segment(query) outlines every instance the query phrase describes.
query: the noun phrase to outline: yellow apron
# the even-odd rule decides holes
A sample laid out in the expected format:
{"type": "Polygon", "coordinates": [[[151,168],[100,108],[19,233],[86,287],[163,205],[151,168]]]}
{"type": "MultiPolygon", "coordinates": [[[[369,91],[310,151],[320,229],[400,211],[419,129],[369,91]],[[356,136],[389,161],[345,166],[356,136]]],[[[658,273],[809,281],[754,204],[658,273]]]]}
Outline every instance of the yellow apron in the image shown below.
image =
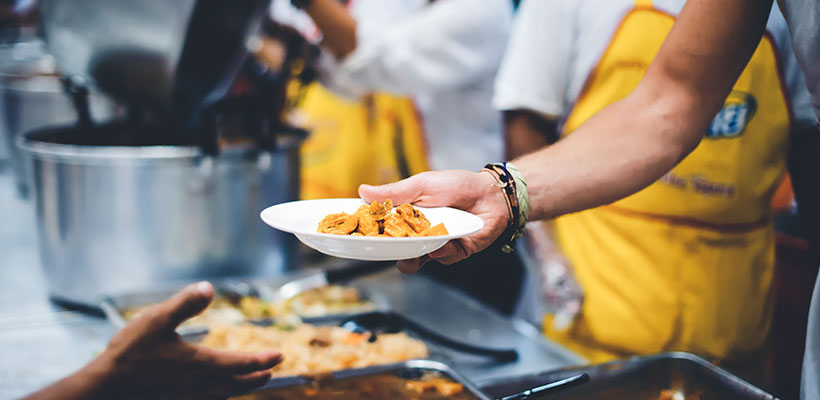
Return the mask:
{"type": "MultiPolygon", "coordinates": [[[[779,72],[777,54],[773,41],[767,34],[761,42],[699,146],[666,176],[638,193],[610,205],[558,218],[554,223],[559,244],[571,263],[586,294],[580,317],[565,331],[554,331],[548,315],[543,326],[546,334],[596,362],[619,357],[675,350],[691,351],[716,360],[736,360],[761,349],[768,334],[772,311],[774,247],[769,204],[775,187],[784,172],[791,116],[779,72]]],[[[638,85],[675,21],[673,16],[653,8],[651,1],[637,1],[634,9],[626,15],[565,122],[562,134],[567,135],[606,106],[625,97],[638,85]]]]}
{"type": "Polygon", "coordinates": [[[310,130],[310,136],[302,146],[301,195],[302,199],[352,197],[358,197],[357,190],[360,184],[382,184],[396,181],[429,169],[426,156],[426,148],[421,121],[411,100],[383,93],[375,93],[357,101],[349,101],[334,94],[318,83],[313,83],[301,89],[295,82],[290,89],[291,98],[299,98],[298,105],[291,113],[291,120],[310,130]]]}

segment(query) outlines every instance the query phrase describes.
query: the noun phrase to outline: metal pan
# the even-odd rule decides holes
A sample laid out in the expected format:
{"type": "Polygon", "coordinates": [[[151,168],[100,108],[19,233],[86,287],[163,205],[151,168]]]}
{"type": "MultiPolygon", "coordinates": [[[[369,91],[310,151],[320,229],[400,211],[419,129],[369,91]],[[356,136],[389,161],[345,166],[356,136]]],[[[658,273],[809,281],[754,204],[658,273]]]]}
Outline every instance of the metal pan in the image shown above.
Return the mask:
{"type": "Polygon", "coordinates": [[[522,390],[542,382],[552,381],[580,373],[587,373],[590,377],[590,382],[582,386],[570,389],[550,397],[551,400],[569,400],[576,399],[595,400],[599,399],[614,400],[658,400],[663,390],[678,392],[688,400],[694,398],[702,400],[775,400],[774,396],[692,354],[678,352],[661,354],[645,357],[639,357],[592,366],[564,369],[516,378],[486,382],[480,386],[488,395],[495,396],[522,390]]]}
{"type": "MultiPolygon", "coordinates": [[[[264,386],[238,399],[245,400],[258,400],[273,399],[282,400],[294,398],[303,398],[301,394],[287,394],[285,390],[292,390],[302,386],[304,390],[315,389],[316,382],[325,383],[329,381],[336,381],[352,379],[358,380],[377,376],[390,375],[405,379],[413,380],[431,372],[437,375],[462,385],[463,392],[459,394],[459,398],[469,398],[481,400],[487,400],[492,399],[468,380],[446,364],[431,360],[411,360],[401,363],[340,371],[318,379],[303,377],[274,378],[264,386]]],[[[498,398],[498,400],[532,400],[544,398],[564,390],[584,384],[588,381],[588,375],[580,374],[562,380],[545,384],[517,393],[498,398]]],[[[351,397],[339,397],[339,393],[333,393],[334,399],[342,399],[351,397]]],[[[350,384],[360,384],[360,381],[350,384]]]]}
{"type": "Polygon", "coordinates": [[[381,312],[377,311],[355,315],[345,318],[326,318],[318,320],[323,322],[338,321],[340,325],[354,331],[368,331],[373,335],[384,333],[390,333],[405,332],[414,336],[425,342],[428,347],[440,348],[481,357],[485,357],[499,363],[516,361],[519,356],[515,348],[494,348],[466,342],[459,339],[453,338],[428,328],[423,325],[395,312],[381,312]]]}
{"type": "MultiPolygon", "coordinates": [[[[102,296],[99,305],[103,312],[115,327],[120,329],[126,325],[125,312],[130,309],[152,305],[166,300],[185,286],[181,285],[170,285],[150,290],[102,296]]],[[[275,292],[276,288],[290,281],[266,281],[223,280],[212,282],[215,288],[215,294],[232,298],[246,296],[258,297],[267,302],[275,301],[276,297],[270,293],[275,292]]],[[[374,287],[367,285],[354,283],[347,285],[354,287],[361,293],[363,298],[371,302],[374,306],[366,310],[360,309],[314,317],[306,316],[305,320],[330,318],[334,321],[360,314],[364,311],[386,311],[390,309],[389,299],[374,287]]],[[[194,338],[207,333],[208,327],[204,325],[183,325],[176,331],[184,336],[194,338]]],[[[246,321],[264,325],[272,323],[272,318],[261,318],[257,319],[249,319],[246,321]]]]}
{"type": "Polygon", "coordinates": [[[284,301],[297,295],[313,289],[332,284],[352,287],[359,291],[363,299],[371,303],[371,307],[348,310],[326,314],[321,316],[313,315],[303,315],[304,318],[323,317],[345,317],[359,314],[364,312],[379,311],[389,311],[391,308],[390,302],[385,294],[373,286],[358,282],[329,282],[325,280],[326,275],[323,273],[318,273],[288,281],[272,281],[254,280],[250,282],[259,295],[261,299],[271,302],[275,302],[284,301]],[[283,295],[281,289],[286,288],[291,295],[283,295]]]}
{"type": "MultiPolygon", "coordinates": [[[[181,285],[169,285],[160,288],[144,291],[102,296],[99,304],[103,312],[112,324],[119,329],[125,326],[127,322],[125,315],[131,309],[153,305],[168,299],[185,286],[181,285]]],[[[215,295],[231,298],[246,296],[258,297],[256,290],[249,284],[241,281],[225,280],[212,282],[215,290],[215,295]]],[[[205,325],[182,325],[176,331],[182,335],[197,335],[206,333],[209,328],[205,325]]]]}
{"type": "MultiPolygon", "coordinates": [[[[479,400],[491,400],[473,384],[446,364],[437,361],[427,360],[411,360],[401,363],[340,371],[332,374],[322,379],[339,380],[361,378],[378,375],[389,374],[410,379],[418,377],[425,373],[435,373],[463,385],[464,391],[479,400]]],[[[277,391],[298,386],[310,387],[315,380],[305,377],[288,377],[284,378],[275,378],[271,380],[264,386],[241,398],[244,399],[284,399],[277,396],[277,391]]]]}

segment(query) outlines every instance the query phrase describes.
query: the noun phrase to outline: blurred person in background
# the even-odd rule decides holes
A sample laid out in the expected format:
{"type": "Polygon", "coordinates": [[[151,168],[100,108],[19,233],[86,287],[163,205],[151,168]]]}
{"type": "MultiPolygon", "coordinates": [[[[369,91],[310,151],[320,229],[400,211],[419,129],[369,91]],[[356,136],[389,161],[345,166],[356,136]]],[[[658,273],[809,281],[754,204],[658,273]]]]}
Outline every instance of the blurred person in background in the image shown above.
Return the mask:
{"type": "MultiPolygon", "coordinates": [[[[814,117],[803,75],[792,52],[787,26],[779,10],[774,7],[761,43],[698,147],[664,177],[636,194],[606,206],[559,217],[548,228],[531,222],[526,240],[541,271],[542,288],[551,302],[543,322],[544,333],[595,363],[667,351],[687,351],[718,361],[760,381],[773,308],[775,248],[770,202],[785,172],[790,130],[796,125],[812,125],[814,117]],[[573,272],[581,290],[574,289],[573,272]]],[[[560,140],[606,106],[627,96],[640,83],[686,0],[589,0],[573,2],[528,0],[520,8],[496,85],[495,106],[505,113],[507,159],[519,157],[560,140]]]]}
{"type": "MultiPolygon", "coordinates": [[[[379,95],[387,93],[409,99],[418,112],[421,140],[413,140],[406,150],[408,165],[425,165],[432,169],[477,169],[487,160],[501,158],[503,145],[500,113],[494,110],[491,103],[493,84],[506,44],[512,16],[513,2],[509,0],[357,0],[344,3],[337,0],[278,0],[273,3],[271,14],[280,22],[289,23],[320,44],[323,50],[318,63],[320,80],[324,86],[342,98],[378,106],[379,95]],[[424,162],[413,161],[423,154],[424,162]]],[[[524,270],[517,256],[501,253],[498,246],[466,263],[443,269],[431,268],[426,272],[445,282],[461,288],[502,312],[511,312],[517,300],[524,270]],[[506,266],[499,272],[498,265],[506,266]]],[[[340,145],[350,149],[343,157],[361,159],[370,153],[362,146],[340,145]]],[[[309,92],[304,98],[303,112],[313,113],[312,124],[322,123],[315,107],[311,110],[309,92]]],[[[354,110],[339,108],[339,114],[351,119],[363,114],[354,110]]],[[[325,144],[336,141],[331,131],[322,134],[325,144]]],[[[311,138],[305,147],[320,147],[318,138],[311,138]]],[[[377,160],[372,160],[370,164],[361,163],[364,168],[373,168],[377,160]]],[[[347,184],[348,191],[359,186],[347,184]]]]}

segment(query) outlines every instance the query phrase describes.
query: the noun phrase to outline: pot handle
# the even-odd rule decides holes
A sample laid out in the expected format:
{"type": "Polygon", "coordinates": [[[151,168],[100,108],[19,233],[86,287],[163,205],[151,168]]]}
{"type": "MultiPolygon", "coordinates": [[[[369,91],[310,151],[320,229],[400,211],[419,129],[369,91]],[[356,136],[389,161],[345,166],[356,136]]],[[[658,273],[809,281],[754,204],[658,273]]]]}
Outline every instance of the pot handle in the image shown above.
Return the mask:
{"type": "Polygon", "coordinates": [[[94,125],[90,112],[89,95],[89,91],[82,78],[76,77],[64,77],[61,81],[64,89],[69,97],[77,115],[77,127],[81,129],[88,128],[94,125]]]}

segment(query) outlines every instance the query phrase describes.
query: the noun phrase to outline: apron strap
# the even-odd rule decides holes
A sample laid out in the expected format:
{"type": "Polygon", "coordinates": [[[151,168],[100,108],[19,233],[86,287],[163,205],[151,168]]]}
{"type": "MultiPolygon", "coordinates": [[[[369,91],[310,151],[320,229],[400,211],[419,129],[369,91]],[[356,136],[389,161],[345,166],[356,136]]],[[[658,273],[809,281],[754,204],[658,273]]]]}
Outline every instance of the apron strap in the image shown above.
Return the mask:
{"type": "Polygon", "coordinates": [[[653,1],[651,0],[635,0],[635,8],[653,8],[653,1]]]}

